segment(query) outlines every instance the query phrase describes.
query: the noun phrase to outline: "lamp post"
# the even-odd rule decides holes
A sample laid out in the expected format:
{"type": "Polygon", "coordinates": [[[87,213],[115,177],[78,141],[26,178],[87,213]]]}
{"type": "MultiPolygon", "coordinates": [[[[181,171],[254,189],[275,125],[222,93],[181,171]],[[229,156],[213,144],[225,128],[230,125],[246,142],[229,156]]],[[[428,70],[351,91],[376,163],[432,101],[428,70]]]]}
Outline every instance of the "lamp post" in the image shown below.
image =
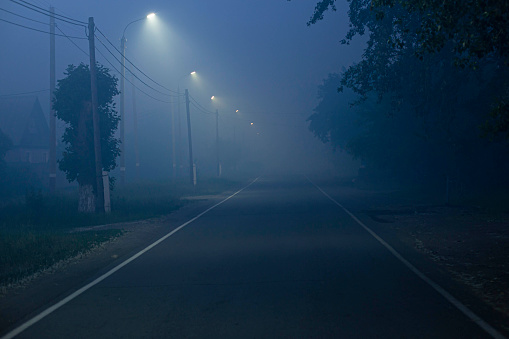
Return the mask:
{"type": "Polygon", "coordinates": [[[125,92],[124,94],[125,86],[125,57],[126,41],[125,34],[128,27],[132,24],[139,21],[155,17],[155,13],[150,13],[145,17],[138,19],[132,21],[126,25],[123,31],[120,48],[122,53],[121,58],[121,68],[120,91],[120,138],[121,142],[120,147],[121,152],[120,157],[120,172],[121,184],[125,184],[125,92]]]}
{"type": "Polygon", "coordinates": [[[234,127],[233,132],[234,132],[233,134],[234,144],[236,144],[236,134],[237,120],[239,112],[238,108],[237,110],[236,108],[235,112],[234,127]]]}
{"type": "MultiPolygon", "coordinates": [[[[177,103],[177,122],[178,126],[177,149],[177,153],[178,153],[176,162],[178,162],[177,171],[178,176],[181,176],[183,164],[182,145],[182,129],[181,124],[180,95],[181,97],[180,90],[180,82],[185,78],[196,74],[196,70],[186,74],[180,77],[177,82],[177,92],[178,96],[177,103]]],[[[173,145],[175,145],[175,141],[174,134],[175,136],[175,131],[172,123],[172,135],[173,145]]],[[[173,153],[175,155],[175,148],[173,153]]],[[[175,166],[175,161],[173,162],[174,166],[175,166]]]]}
{"type": "MultiPolygon", "coordinates": [[[[221,175],[221,166],[219,154],[219,113],[217,108],[215,113],[216,115],[216,152],[217,172],[217,176],[220,177],[221,175]]],[[[212,96],[211,99],[213,102],[216,96],[212,96]]]]}

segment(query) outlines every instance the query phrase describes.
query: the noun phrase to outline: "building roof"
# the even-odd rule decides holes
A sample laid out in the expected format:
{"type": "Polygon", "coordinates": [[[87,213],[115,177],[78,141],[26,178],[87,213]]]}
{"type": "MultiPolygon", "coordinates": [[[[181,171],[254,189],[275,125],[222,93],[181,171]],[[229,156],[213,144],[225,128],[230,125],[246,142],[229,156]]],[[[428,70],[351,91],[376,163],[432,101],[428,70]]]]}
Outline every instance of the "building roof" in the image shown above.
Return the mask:
{"type": "Polygon", "coordinates": [[[0,128],[11,140],[14,147],[49,147],[49,129],[40,104],[37,96],[13,96],[11,97],[0,97],[0,128]]]}

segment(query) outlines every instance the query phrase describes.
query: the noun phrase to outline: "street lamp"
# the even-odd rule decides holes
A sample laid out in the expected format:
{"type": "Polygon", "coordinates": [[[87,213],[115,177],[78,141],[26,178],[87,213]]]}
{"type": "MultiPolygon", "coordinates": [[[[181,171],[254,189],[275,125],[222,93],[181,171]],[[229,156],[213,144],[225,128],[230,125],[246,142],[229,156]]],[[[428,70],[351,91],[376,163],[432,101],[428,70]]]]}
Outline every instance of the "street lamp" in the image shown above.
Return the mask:
{"type": "Polygon", "coordinates": [[[121,141],[120,148],[121,152],[120,157],[120,170],[121,184],[125,183],[125,122],[125,96],[124,92],[125,86],[125,55],[126,41],[125,34],[128,27],[132,24],[139,21],[147,19],[151,19],[155,17],[155,13],[150,13],[145,17],[131,21],[124,28],[121,40],[121,68],[120,91],[120,137],[121,141]]]}
{"type": "MultiPolygon", "coordinates": [[[[221,165],[219,157],[219,116],[218,109],[216,109],[216,151],[217,171],[217,176],[220,177],[221,175],[221,165]]],[[[215,100],[215,96],[212,96],[211,99],[213,101],[215,100]]]]}
{"type": "MultiPolygon", "coordinates": [[[[192,71],[192,72],[185,74],[178,79],[177,84],[177,92],[178,96],[177,103],[177,109],[178,131],[178,146],[177,144],[178,151],[178,155],[177,160],[179,163],[178,169],[179,171],[179,177],[182,170],[182,161],[183,157],[182,152],[182,131],[181,124],[180,95],[180,82],[188,76],[196,75],[197,71],[192,71]]],[[[173,145],[175,145],[174,133],[175,131],[173,127],[172,128],[172,137],[173,145]]],[[[173,164],[174,175],[176,175],[176,162],[174,159],[173,164]]],[[[175,154],[175,150],[173,148],[173,154],[175,154]]],[[[172,126],[175,125],[172,122],[172,126]]]]}

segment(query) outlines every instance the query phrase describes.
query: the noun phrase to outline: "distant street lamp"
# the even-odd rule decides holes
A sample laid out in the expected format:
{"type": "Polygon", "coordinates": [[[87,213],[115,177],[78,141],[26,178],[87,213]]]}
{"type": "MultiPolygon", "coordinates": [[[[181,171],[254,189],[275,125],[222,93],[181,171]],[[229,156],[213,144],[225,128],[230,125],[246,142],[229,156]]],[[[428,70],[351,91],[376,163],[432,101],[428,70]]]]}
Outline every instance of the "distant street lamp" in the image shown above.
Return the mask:
{"type": "MultiPolygon", "coordinates": [[[[220,177],[221,175],[221,166],[219,154],[219,113],[217,108],[216,110],[216,151],[217,171],[217,176],[220,177]]],[[[213,102],[216,96],[212,96],[211,99],[213,102]]]]}
{"type": "MultiPolygon", "coordinates": [[[[120,157],[120,170],[121,184],[125,184],[125,118],[125,92],[124,94],[125,86],[125,57],[126,41],[125,34],[128,27],[132,24],[139,21],[147,19],[151,19],[155,17],[155,13],[150,13],[145,17],[138,19],[132,21],[126,25],[123,31],[121,42],[121,68],[120,91],[120,137],[121,141],[120,148],[121,152],[120,157]]],[[[135,136],[135,140],[138,138],[135,136]]]]}
{"type": "MultiPolygon", "coordinates": [[[[179,177],[181,175],[182,171],[183,164],[182,159],[183,159],[182,150],[182,132],[181,121],[180,98],[180,82],[188,76],[196,75],[196,70],[186,74],[180,77],[177,82],[177,92],[178,96],[177,103],[177,108],[178,138],[177,149],[178,155],[175,160],[173,164],[174,170],[178,170],[179,177]],[[176,163],[177,163],[178,161],[178,167],[176,163]]],[[[174,128],[172,126],[172,137],[173,145],[175,145],[175,140],[174,136],[175,132],[174,128]]],[[[175,155],[175,149],[173,153],[175,155]]]]}
{"type": "Polygon", "coordinates": [[[239,110],[237,108],[235,111],[236,115],[235,116],[234,123],[233,136],[234,144],[236,144],[236,134],[237,122],[239,110]]]}

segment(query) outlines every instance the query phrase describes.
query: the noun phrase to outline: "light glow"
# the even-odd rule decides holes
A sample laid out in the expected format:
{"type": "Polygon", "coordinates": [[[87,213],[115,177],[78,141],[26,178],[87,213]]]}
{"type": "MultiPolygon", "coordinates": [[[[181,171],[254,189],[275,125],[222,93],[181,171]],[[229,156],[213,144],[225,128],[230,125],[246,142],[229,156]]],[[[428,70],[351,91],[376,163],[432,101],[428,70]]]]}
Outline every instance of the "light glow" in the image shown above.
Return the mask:
{"type": "Polygon", "coordinates": [[[191,75],[195,75],[196,73],[196,71],[193,71],[189,74],[191,75]]]}
{"type": "Polygon", "coordinates": [[[155,13],[151,13],[147,15],[147,19],[152,19],[157,15],[155,13]]]}
{"type": "Polygon", "coordinates": [[[213,96],[212,95],[211,100],[214,100],[215,98],[215,96],[213,96]]]}

